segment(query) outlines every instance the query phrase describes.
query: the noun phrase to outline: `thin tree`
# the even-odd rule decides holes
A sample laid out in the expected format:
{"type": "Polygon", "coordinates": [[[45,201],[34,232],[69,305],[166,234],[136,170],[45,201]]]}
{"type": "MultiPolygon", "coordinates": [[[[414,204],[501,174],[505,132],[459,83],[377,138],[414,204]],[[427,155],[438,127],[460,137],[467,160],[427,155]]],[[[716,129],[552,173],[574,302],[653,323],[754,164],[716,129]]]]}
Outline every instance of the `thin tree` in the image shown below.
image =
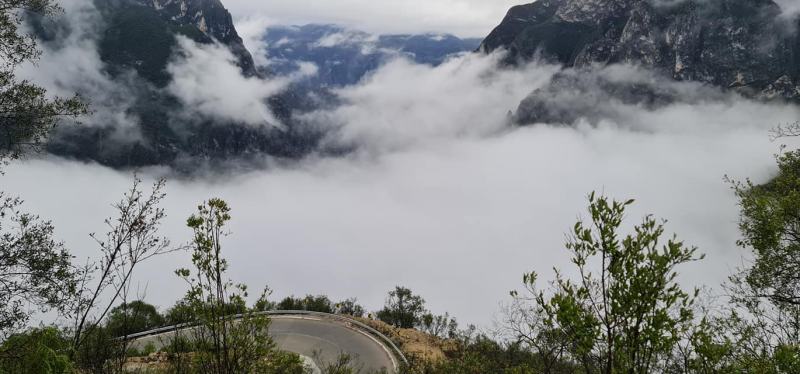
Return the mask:
{"type": "MultiPolygon", "coordinates": [[[[194,343],[197,356],[195,362],[199,371],[207,373],[224,374],[233,374],[255,372],[263,372],[264,359],[272,353],[275,345],[267,333],[270,322],[269,316],[259,314],[254,310],[246,306],[247,288],[244,284],[235,284],[224,276],[228,268],[228,262],[222,255],[222,238],[226,236],[225,226],[231,218],[230,209],[225,201],[218,199],[211,199],[198,207],[198,211],[187,220],[187,225],[193,231],[192,250],[192,262],[195,268],[194,272],[188,269],[178,269],[175,273],[188,283],[190,288],[185,298],[191,308],[198,325],[194,330],[194,343]],[[234,316],[233,311],[241,314],[234,316]]],[[[268,293],[266,289],[256,304],[265,304],[268,293]]]]}
{"type": "Polygon", "coordinates": [[[394,290],[390,291],[386,300],[384,308],[377,312],[377,318],[382,321],[399,328],[413,328],[420,323],[423,315],[426,311],[425,306],[425,301],[420,295],[414,295],[410,289],[400,286],[396,286],[394,290]]]}
{"type": "Polygon", "coordinates": [[[176,250],[170,247],[169,239],[159,236],[158,231],[165,215],[164,210],[158,206],[165,196],[163,189],[166,181],[162,179],[155,182],[150,193],[146,196],[141,189],[141,179],[135,177],[132,187],[114,207],[118,217],[105,219],[108,230],[103,237],[91,233],[100,250],[100,260],[86,267],[83,273],[80,296],[76,301],[73,311],[74,321],[73,347],[79,348],[87,334],[97,327],[126,290],[138,265],[150,258],[176,250]]]}

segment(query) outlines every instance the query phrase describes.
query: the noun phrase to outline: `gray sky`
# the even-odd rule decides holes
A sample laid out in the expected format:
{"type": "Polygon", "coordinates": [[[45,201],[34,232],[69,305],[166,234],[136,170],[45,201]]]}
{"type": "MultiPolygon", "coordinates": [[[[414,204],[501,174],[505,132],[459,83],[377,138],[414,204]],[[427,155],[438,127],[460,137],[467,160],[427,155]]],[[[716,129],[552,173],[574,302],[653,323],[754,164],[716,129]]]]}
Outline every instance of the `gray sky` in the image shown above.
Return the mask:
{"type": "Polygon", "coordinates": [[[387,1],[365,0],[272,0],[266,1],[244,0],[223,0],[224,5],[228,8],[236,19],[251,18],[263,18],[277,24],[334,23],[378,33],[411,33],[434,32],[450,33],[465,37],[485,37],[502,19],[511,6],[532,2],[524,0],[403,0],[387,1]]]}
{"type": "MultiPolygon", "coordinates": [[[[434,32],[449,33],[464,37],[485,37],[494,27],[498,25],[510,7],[533,2],[533,0],[398,0],[390,1],[368,0],[271,0],[267,1],[247,0],[221,0],[239,22],[255,19],[265,20],[269,24],[335,23],[375,33],[413,33],[434,32]]],[[[800,11],[800,0],[775,0],[789,15],[800,11]]]]}

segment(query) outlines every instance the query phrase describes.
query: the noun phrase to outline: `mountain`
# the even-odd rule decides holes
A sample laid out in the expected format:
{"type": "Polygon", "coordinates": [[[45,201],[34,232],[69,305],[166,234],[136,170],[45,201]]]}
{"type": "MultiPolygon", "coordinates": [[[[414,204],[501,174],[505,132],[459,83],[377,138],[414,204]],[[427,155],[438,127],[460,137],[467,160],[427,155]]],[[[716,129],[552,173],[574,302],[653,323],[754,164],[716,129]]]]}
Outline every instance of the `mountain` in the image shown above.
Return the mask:
{"type": "Polygon", "coordinates": [[[313,63],[318,69],[317,74],[307,78],[303,83],[312,88],[327,87],[340,87],[355,84],[365,76],[393,58],[403,56],[421,64],[438,65],[455,54],[473,51],[480,45],[481,39],[463,39],[447,34],[389,35],[377,35],[333,25],[310,24],[302,26],[274,26],[267,29],[263,41],[266,45],[265,54],[270,60],[270,68],[276,73],[286,75],[300,71],[302,61],[313,63]]]}
{"type": "Polygon", "coordinates": [[[142,77],[162,86],[168,79],[164,70],[176,44],[175,35],[183,35],[199,43],[211,43],[215,40],[228,47],[235,56],[238,64],[246,76],[257,75],[252,56],[248,52],[233,25],[232,17],[219,0],[96,0],[96,5],[108,21],[100,46],[102,60],[116,69],[122,70],[133,67],[142,77]]]}
{"type": "MultiPolygon", "coordinates": [[[[762,99],[800,100],[800,38],[797,31],[800,24],[797,19],[782,14],[782,9],[773,0],[540,0],[530,4],[513,7],[502,21],[481,44],[480,51],[488,54],[501,48],[508,51],[507,62],[513,64],[538,58],[582,71],[618,63],[638,66],[674,80],[700,82],[762,99]]],[[[558,74],[551,85],[536,92],[523,103],[516,118],[523,123],[544,119],[555,120],[561,116],[539,116],[535,108],[546,108],[545,97],[555,87],[585,89],[586,80],[576,79],[573,73],[558,74]]],[[[623,90],[613,89],[608,94],[619,96],[623,90]]]]}
{"type": "MultiPolygon", "coordinates": [[[[335,26],[315,25],[269,28],[264,41],[270,62],[269,68],[257,66],[234,26],[231,15],[219,0],[89,0],[94,2],[91,17],[78,18],[78,23],[93,19],[89,35],[71,39],[93,40],[102,66],[101,74],[113,82],[113,90],[101,89],[102,98],[90,97],[102,114],[96,114],[86,125],[57,127],[47,144],[47,152],[63,157],[94,162],[117,168],[168,165],[180,171],[190,172],[202,163],[233,165],[242,160],[260,162],[265,157],[295,159],[316,151],[323,134],[319,129],[299,122],[292,114],[336,103],[329,89],[357,83],[363,77],[394,57],[402,55],[422,63],[437,65],[453,54],[476,49],[481,40],[464,40],[448,35],[390,35],[376,36],[335,26]],[[188,102],[175,91],[175,76],[184,73],[176,70],[175,62],[188,53],[180,38],[186,38],[202,46],[222,46],[230,52],[244,79],[259,80],[295,74],[303,64],[312,63],[318,66],[319,73],[301,80],[264,100],[272,115],[265,115],[265,123],[256,125],[219,117],[209,111],[199,114],[192,106],[207,105],[204,101],[188,102]],[[119,108],[119,113],[109,113],[109,108],[119,108]]],[[[34,17],[29,21],[44,46],[53,50],[67,47],[70,34],[82,29],[69,16],[54,20],[34,17]]],[[[206,83],[202,90],[215,90],[206,83]]],[[[217,74],[217,71],[206,71],[199,74],[217,74]]]]}
{"type": "MultiPolygon", "coordinates": [[[[299,128],[291,122],[291,109],[297,99],[289,92],[279,93],[267,99],[266,103],[279,122],[260,126],[208,116],[186,116],[187,106],[168,87],[174,78],[168,68],[179,52],[179,37],[186,37],[201,45],[209,45],[215,42],[229,50],[244,77],[259,78],[268,74],[256,67],[235,28],[230,14],[219,0],[94,0],[94,7],[101,21],[95,27],[97,51],[104,67],[104,72],[123,93],[119,101],[130,102],[120,114],[133,122],[126,131],[136,135],[121,134],[120,126],[111,123],[74,126],[59,126],[47,144],[47,152],[64,157],[95,162],[112,167],[137,167],[155,165],[170,165],[183,170],[192,170],[199,162],[214,162],[234,159],[259,158],[264,155],[285,158],[300,157],[315,148],[319,135],[299,128]]],[[[32,23],[44,46],[58,48],[77,27],[63,24],[64,20],[33,19],[32,23]]]]}

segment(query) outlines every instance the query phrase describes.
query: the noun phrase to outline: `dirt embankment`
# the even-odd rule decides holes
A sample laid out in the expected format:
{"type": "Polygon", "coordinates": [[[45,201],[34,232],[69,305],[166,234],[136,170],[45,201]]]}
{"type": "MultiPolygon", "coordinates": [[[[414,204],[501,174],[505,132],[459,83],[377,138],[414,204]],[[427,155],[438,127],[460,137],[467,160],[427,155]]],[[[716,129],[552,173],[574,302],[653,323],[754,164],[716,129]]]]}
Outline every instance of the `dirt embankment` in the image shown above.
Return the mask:
{"type": "Polygon", "coordinates": [[[414,329],[409,329],[397,328],[381,321],[364,318],[354,318],[357,320],[380,332],[390,338],[403,352],[407,357],[430,362],[437,362],[447,358],[447,354],[458,350],[458,342],[451,340],[439,338],[414,329]]]}

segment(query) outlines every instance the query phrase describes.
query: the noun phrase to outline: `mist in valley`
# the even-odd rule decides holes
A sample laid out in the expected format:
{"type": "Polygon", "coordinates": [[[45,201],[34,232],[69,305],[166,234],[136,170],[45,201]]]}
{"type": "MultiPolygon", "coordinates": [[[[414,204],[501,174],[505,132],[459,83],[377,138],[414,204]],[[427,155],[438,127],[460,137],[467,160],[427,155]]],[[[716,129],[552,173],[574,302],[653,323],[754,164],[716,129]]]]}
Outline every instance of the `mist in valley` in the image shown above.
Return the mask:
{"type": "MultiPolygon", "coordinates": [[[[224,243],[232,278],[256,289],[268,284],[277,300],[287,295],[326,294],[335,299],[357,297],[368,309],[378,310],[390,288],[403,284],[426,298],[431,311],[449,312],[463,322],[490,328],[510,290],[519,288],[523,272],[534,270],[551,280],[553,267],[568,268],[568,254],[564,247],[565,234],[585,212],[587,193],[597,191],[618,199],[637,199],[628,216],[631,226],[647,213],[669,220],[667,228],[708,257],[683,269],[681,282],[716,289],[745,259],[746,252],[736,246],[738,206],[726,178],[766,181],[775,171],[774,156],[782,143],[770,140],[770,129],[794,121],[800,114],[795,106],[746,100],[732,93],[651,108],[608,100],[604,112],[619,115],[583,119],[571,125],[539,123],[520,127],[510,123],[509,115],[530,92],[546,84],[560,68],[540,62],[514,68],[498,66],[499,55],[480,56],[468,54],[434,67],[399,59],[385,65],[357,85],[334,91],[342,105],[303,114],[304,120],[326,128],[326,144],[343,145],[353,150],[340,156],[312,155],[291,163],[265,160],[266,168],[246,171],[197,170],[196,176],[176,175],[167,168],[147,168],[139,171],[146,181],[168,176],[165,234],[178,244],[191,238],[184,221],[201,201],[217,196],[230,202],[233,220],[224,243]]],[[[103,219],[112,213],[111,203],[118,200],[132,181],[133,171],[118,171],[95,164],[49,157],[32,158],[8,166],[2,179],[5,190],[26,200],[25,208],[54,222],[57,238],[62,238],[78,260],[95,255],[95,245],[87,234],[104,231],[103,219]]],[[[134,285],[147,299],[165,309],[184,294],[185,288],[172,271],[190,262],[187,253],[174,253],[146,263],[137,273],[134,285]]],[[[181,82],[191,82],[191,75],[182,75],[181,82]]],[[[632,67],[627,76],[638,77],[632,67]]]]}

